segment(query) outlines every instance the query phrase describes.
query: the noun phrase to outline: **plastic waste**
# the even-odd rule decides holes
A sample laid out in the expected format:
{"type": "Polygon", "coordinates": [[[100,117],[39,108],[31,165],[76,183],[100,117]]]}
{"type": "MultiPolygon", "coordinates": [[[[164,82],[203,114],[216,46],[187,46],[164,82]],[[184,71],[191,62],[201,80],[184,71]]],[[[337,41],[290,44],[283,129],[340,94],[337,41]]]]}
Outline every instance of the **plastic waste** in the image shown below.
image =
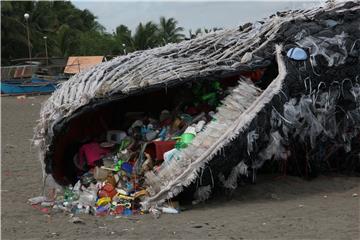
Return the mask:
{"type": "Polygon", "coordinates": [[[256,144],[256,140],[260,137],[259,136],[256,132],[255,130],[252,131],[247,134],[247,152],[249,156],[254,149],[254,145],[256,144]]]}
{"type": "Polygon", "coordinates": [[[123,164],[122,162],[121,168],[122,170],[126,172],[126,173],[131,175],[133,168],[133,167],[130,163],[126,162],[124,162],[123,164]]]}
{"type": "Polygon", "coordinates": [[[88,188],[90,189],[85,189],[81,191],[80,190],[79,197],[79,203],[80,203],[85,206],[94,206],[96,202],[97,196],[97,192],[95,188],[88,188]]]}
{"type": "Polygon", "coordinates": [[[107,205],[99,206],[96,208],[96,213],[98,214],[107,213],[110,208],[110,204],[105,204],[107,205]]]}
{"type": "Polygon", "coordinates": [[[131,128],[140,127],[142,127],[144,125],[142,121],[140,120],[136,120],[131,126],[131,128]]]}
{"type": "Polygon", "coordinates": [[[71,217],[69,221],[70,223],[79,224],[85,224],[83,220],[78,217],[71,217]]]}
{"type": "Polygon", "coordinates": [[[109,184],[111,183],[107,183],[99,190],[98,195],[100,198],[105,197],[109,197],[111,198],[117,194],[116,190],[113,185],[109,184]]]}
{"type": "Polygon", "coordinates": [[[124,208],[129,208],[130,209],[132,205],[130,202],[121,202],[119,203],[115,201],[113,201],[112,204],[116,209],[116,206],[122,206],[124,208]]]}
{"type": "Polygon", "coordinates": [[[99,167],[95,167],[94,170],[94,178],[99,181],[101,181],[105,180],[108,175],[109,171],[101,168],[99,167]]]}
{"type": "Polygon", "coordinates": [[[180,137],[179,141],[176,143],[175,147],[178,149],[186,148],[188,145],[189,144],[192,142],[196,135],[196,132],[195,127],[189,126],[185,131],[180,137]]]}
{"type": "Polygon", "coordinates": [[[171,207],[162,207],[162,209],[161,209],[163,213],[174,214],[176,214],[180,212],[176,209],[171,207]]]}
{"type": "Polygon", "coordinates": [[[332,19],[328,19],[324,21],[325,25],[330,28],[334,27],[339,24],[338,23],[338,22],[332,19]]]}
{"type": "Polygon", "coordinates": [[[50,207],[54,205],[54,202],[47,202],[43,201],[45,202],[41,202],[41,206],[44,207],[50,207]]]}
{"type": "Polygon", "coordinates": [[[290,59],[296,60],[299,61],[303,61],[307,59],[308,58],[307,54],[303,49],[296,47],[294,48],[292,48],[288,50],[287,55],[290,59]]]}
{"type": "Polygon", "coordinates": [[[123,163],[123,160],[119,159],[121,160],[118,160],[114,167],[114,171],[120,171],[121,167],[123,163]]]}
{"type": "Polygon", "coordinates": [[[274,159],[278,160],[287,158],[286,157],[286,154],[287,152],[282,142],[282,138],[279,132],[277,131],[270,133],[270,141],[268,145],[264,150],[259,153],[259,157],[265,160],[271,159],[274,155],[274,159]]]}
{"type": "Polygon", "coordinates": [[[193,205],[195,205],[206,200],[210,197],[211,193],[211,185],[205,185],[207,186],[202,186],[198,187],[194,194],[194,200],[192,202],[193,205]]]}
{"type": "Polygon", "coordinates": [[[309,49],[310,55],[310,61],[313,67],[318,65],[315,59],[316,55],[322,55],[327,61],[329,66],[337,66],[343,64],[348,55],[348,51],[346,47],[347,37],[346,33],[342,32],[342,33],[334,36],[330,38],[324,37],[319,37],[319,38],[312,36],[308,36],[303,39],[297,43],[300,47],[309,49]],[[337,51],[333,50],[335,45],[337,51]]]}
{"type": "Polygon", "coordinates": [[[125,186],[127,191],[127,192],[131,192],[133,189],[133,184],[130,182],[126,182],[125,186]]]}
{"type": "Polygon", "coordinates": [[[123,131],[116,130],[112,130],[107,132],[107,138],[106,136],[107,142],[113,142],[120,143],[126,136],[127,138],[127,134],[123,131]]]}
{"type": "Polygon", "coordinates": [[[132,210],[127,208],[124,209],[122,214],[125,216],[131,216],[132,214],[132,210]]]}
{"type": "Polygon", "coordinates": [[[130,137],[127,137],[123,139],[120,143],[119,151],[122,151],[126,149],[132,144],[134,140],[130,137]]]}
{"type": "Polygon", "coordinates": [[[156,219],[160,217],[161,213],[159,210],[154,207],[152,207],[149,209],[149,213],[156,219]]]}
{"type": "Polygon", "coordinates": [[[110,203],[111,203],[111,198],[109,197],[102,197],[98,199],[96,203],[97,206],[104,206],[110,203]]]}
{"type": "Polygon", "coordinates": [[[155,139],[158,135],[158,131],[156,131],[150,130],[152,131],[148,131],[145,135],[145,140],[147,141],[151,141],[155,139]]]}
{"type": "Polygon", "coordinates": [[[203,120],[201,120],[196,124],[195,129],[196,133],[198,133],[203,130],[204,127],[206,122],[203,120]]]}
{"type": "Polygon", "coordinates": [[[163,127],[159,133],[158,135],[160,139],[160,140],[164,141],[166,138],[168,132],[168,128],[167,127],[163,127]]]}
{"type": "Polygon", "coordinates": [[[33,205],[48,201],[48,198],[44,196],[37,196],[39,197],[34,197],[27,200],[31,203],[29,204],[32,204],[33,205]]]}
{"type": "Polygon", "coordinates": [[[164,110],[160,113],[159,120],[161,122],[162,122],[167,119],[170,118],[171,118],[171,114],[168,110],[164,110]]]}
{"type": "Polygon", "coordinates": [[[96,183],[96,179],[95,179],[93,174],[94,173],[89,172],[85,173],[85,174],[81,176],[80,180],[81,184],[85,186],[86,187],[87,187],[92,183],[96,183]]]}
{"type": "Polygon", "coordinates": [[[163,157],[164,159],[164,161],[168,162],[172,160],[173,159],[178,159],[178,156],[180,152],[178,149],[174,148],[174,149],[168,151],[164,153],[163,157]]]}
{"type": "Polygon", "coordinates": [[[70,184],[69,186],[65,188],[64,193],[64,201],[68,202],[72,202],[78,199],[78,195],[73,191],[73,188],[70,184]]]}
{"type": "Polygon", "coordinates": [[[152,169],[153,167],[153,161],[149,153],[144,152],[144,155],[146,159],[145,160],[142,164],[141,166],[140,173],[143,173],[152,169]]]}

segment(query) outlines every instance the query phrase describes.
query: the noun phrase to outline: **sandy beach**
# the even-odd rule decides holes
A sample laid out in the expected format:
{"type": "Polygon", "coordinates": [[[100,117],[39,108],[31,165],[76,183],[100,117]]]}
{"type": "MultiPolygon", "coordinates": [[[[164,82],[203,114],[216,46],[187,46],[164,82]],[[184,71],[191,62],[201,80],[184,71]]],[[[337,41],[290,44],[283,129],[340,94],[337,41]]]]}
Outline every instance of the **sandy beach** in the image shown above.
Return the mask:
{"type": "Polygon", "coordinates": [[[223,197],[217,197],[197,206],[188,206],[187,210],[175,215],[162,214],[159,219],[155,219],[150,215],[142,215],[116,218],[112,216],[102,217],[79,215],[84,224],[69,223],[70,215],[63,213],[56,213],[46,214],[28,204],[27,199],[41,195],[41,168],[37,156],[37,149],[31,147],[31,139],[33,135],[33,129],[39,116],[40,105],[49,96],[35,96],[24,99],[18,99],[14,97],[3,97],[1,106],[2,116],[1,148],[2,153],[1,176],[1,227],[2,239],[159,239],[360,239],[359,218],[360,210],[359,199],[354,194],[360,194],[359,178],[338,175],[330,176],[321,176],[311,181],[307,181],[297,177],[261,176],[257,184],[239,187],[230,200],[223,197]]]}

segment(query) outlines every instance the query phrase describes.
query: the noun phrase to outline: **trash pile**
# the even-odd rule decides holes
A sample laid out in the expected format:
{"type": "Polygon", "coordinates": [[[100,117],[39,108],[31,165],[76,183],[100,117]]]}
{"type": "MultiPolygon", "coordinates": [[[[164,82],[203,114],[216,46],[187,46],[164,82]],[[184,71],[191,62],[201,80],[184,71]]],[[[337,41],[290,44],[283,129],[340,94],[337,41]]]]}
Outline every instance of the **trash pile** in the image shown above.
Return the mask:
{"type": "MultiPolygon", "coordinates": [[[[176,108],[171,111],[165,109],[161,111],[157,118],[153,118],[144,113],[130,112],[125,114],[126,121],[131,123],[126,130],[109,130],[101,138],[84,143],[75,155],[73,161],[77,169],[78,178],[75,185],[70,185],[64,188],[63,196],[53,196],[52,200],[42,197],[34,198],[29,200],[31,204],[41,204],[41,206],[50,207],[74,213],[86,213],[96,215],[129,215],[143,213],[140,202],[148,194],[145,183],[144,174],[149,171],[159,171],[162,165],[176,159],[178,154],[191,143],[198,133],[202,131],[207,123],[214,120],[214,111],[225,95],[224,87],[216,81],[197,84],[192,87],[192,98],[191,102],[182,101],[176,108]]],[[[160,211],[170,213],[178,213],[180,209],[175,209],[174,206],[162,206],[158,209],[150,209],[154,216],[158,216],[160,211]]]]}

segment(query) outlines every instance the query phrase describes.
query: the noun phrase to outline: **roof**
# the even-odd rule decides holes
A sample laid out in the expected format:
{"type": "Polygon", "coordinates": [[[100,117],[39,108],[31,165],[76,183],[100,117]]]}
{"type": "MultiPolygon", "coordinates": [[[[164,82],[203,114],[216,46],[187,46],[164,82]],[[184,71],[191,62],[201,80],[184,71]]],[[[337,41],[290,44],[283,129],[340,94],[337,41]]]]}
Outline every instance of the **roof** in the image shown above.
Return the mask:
{"type": "Polygon", "coordinates": [[[102,62],[103,62],[104,56],[70,56],[68,59],[66,66],[64,70],[64,73],[71,74],[75,74],[87,69],[88,69],[102,62]]]}

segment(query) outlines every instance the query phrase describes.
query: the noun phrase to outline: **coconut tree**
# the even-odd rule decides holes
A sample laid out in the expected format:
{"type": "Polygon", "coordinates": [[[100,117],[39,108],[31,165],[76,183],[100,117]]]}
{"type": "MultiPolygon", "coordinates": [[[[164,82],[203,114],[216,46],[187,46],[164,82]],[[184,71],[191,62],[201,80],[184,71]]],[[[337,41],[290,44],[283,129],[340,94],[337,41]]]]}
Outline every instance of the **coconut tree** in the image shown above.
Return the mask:
{"type": "Polygon", "coordinates": [[[151,48],[153,48],[159,45],[158,37],[157,32],[158,34],[158,28],[156,24],[150,21],[145,24],[140,23],[137,27],[134,35],[132,41],[133,39],[133,46],[134,50],[143,50],[151,48]]]}
{"type": "Polygon", "coordinates": [[[222,28],[214,27],[211,29],[204,28],[202,29],[200,28],[196,29],[195,33],[194,34],[190,28],[189,33],[189,39],[193,39],[204,34],[211,33],[209,32],[214,32],[220,30],[222,30],[222,28]]]}
{"type": "Polygon", "coordinates": [[[173,18],[166,19],[165,17],[161,17],[160,19],[158,37],[159,35],[160,43],[163,45],[173,42],[178,42],[182,41],[185,37],[185,35],[181,33],[184,29],[181,27],[177,27],[177,21],[173,18]]]}
{"type": "Polygon", "coordinates": [[[120,54],[132,51],[134,50],[134,43],[131,34],[131,30],[126,26],[121,24],[116,28],[116,32],[114,34],[116,45],[116,49],[120,54]]]}

